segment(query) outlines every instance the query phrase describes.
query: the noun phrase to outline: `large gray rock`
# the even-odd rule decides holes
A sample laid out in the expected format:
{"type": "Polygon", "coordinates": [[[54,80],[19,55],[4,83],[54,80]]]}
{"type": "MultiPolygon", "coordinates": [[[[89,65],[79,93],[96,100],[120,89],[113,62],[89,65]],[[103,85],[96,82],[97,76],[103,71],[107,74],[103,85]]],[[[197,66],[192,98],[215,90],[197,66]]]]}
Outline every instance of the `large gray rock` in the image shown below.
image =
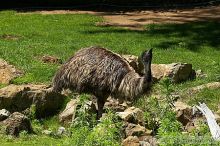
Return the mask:
{"type": "Polygon", "coordinates": [[[143,111],[138,108],[132,107],[130,107],[123,112],[117,112],[117,113],[122,120],[132,123],[137,124],[144,125],[144,115],[143,111]]]}
{"type": "Polygon", "coordinates": [[[26,110],[24,109],[30,108],[30,106],[34,104],[36,108],[36,116],[38,117],[42,117],[47,116],[56,112],[62,106],[65,99],[65,96],[62,95],[58,93],[49,92],[46,85],[10,85],[0,89],[0,109],[6,109],[10,111],[10,112],[21,111],[26,110]]]}
{"type": "Polygon", "coordinates": [[[20,70],[16,69],[13,65],[9,65],[5,60],[1,59],[0,60],[0,84],[9,84],[11,81],[12,80],[22,75],[23,74],[20,70]]]}
{"type": "Polygon", "coordinates": [[[173,63],[171,64],[152,64],[152,73],[153,77],[159,81],[160,80],[166,77],[170,78],[173,83],[177,83],[188,80],[189,79],[193,78],[193,75],[195,71],[192,69],[192,65],[191,64],[183,63],[173,63]]]}
{"type": "MultiPolygon", "coordinates": [[[[188,80],[189,79],[195,77],[196,73],[195,72],[192,68],[192,66],[191,64],[183,63],[174,63],[170,64],[152,64],[151,68],[152,70],[152,74],[154,82],[156,82],[166,77],[170,78],[173,83],[177,83],[188,80]]],[[[138,57],[133,55],[122,55],[123,58],[135,69],[137,73],[142,74],[144,74],[144,68],[143,64],[139,61],[138,57]]]]}
{"type": "Polygon", "coordinates": [[[10,112],[5,109],[1,109],[3,110],[0,110],[0,121],[2,121],[6,119],[10,116],[10,112]]]}
{"type": "Polygon", "coordinates": [[[22,131],[27,131],[29,133],[33,132],[30,120],[24,115],[18,112],[15,112],[8,117],[10,118],[8,118],[1,123],[0,124],[0,125],[5,127],[6,133],[6,134],[14,136],[19,136],[19,133],[22,131]]]}

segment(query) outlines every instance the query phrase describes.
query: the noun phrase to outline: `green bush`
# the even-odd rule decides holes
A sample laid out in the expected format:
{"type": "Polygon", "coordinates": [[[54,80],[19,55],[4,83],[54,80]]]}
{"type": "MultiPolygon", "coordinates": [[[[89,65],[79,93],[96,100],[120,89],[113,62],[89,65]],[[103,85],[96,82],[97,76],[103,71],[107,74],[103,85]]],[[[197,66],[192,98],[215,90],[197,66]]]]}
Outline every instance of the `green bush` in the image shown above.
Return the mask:
{"type": "Polygon", "coordinates": [[[116,119],[118,118],[113,113],[109,111],[104,117],[103,116],[100,122],[97,126],[93,128],[92,132],[88,135],[85,141],[85,146],[120,146],[121,137],[120,128],[122,127],[122,123],[116,119]]]}

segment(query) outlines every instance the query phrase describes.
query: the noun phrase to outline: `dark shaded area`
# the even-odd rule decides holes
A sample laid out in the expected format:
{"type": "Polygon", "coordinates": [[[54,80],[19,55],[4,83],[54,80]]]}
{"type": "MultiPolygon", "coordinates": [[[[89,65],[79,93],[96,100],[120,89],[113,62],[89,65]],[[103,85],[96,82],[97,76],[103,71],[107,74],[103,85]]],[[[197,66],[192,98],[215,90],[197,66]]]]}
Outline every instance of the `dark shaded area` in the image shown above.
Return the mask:
{"type": "Polygon", "coordinates": [[[101,29],[88,30],[81,32],[91,35],[101,34],[106,33],[106,34],[115,33],[135,33],[143,35],[143,39],[144,37],[148,37],[155,36],[153,37],[163,38],[163,39],[159,44],[155,44],[154,48],[155,47],[163,49],[166,49],[177,46],[186,48],[192,51],[197,51],[203,46],[208,46],[220,50],[220,22],[214,21],[205,21],[201,22],[194,22],[182,24],[155,24],[147,25],[146,29],[142,30],[117,29],[112,28],[108,29],[101,29]]]}
{"type": "Polygon", "coordinates": [[[157,35],[168,39],[166,40],[161,43],[156,47],[163,48],[169,48],[175,45],[177,45],[180,47],[184,47],[190,50],[195,51],[196,51],[201,47],[205,45],[208,46],[213,47],[220,50],[220,23],[218,22],[191,22],[193,23],[179,24],[169,24],[161,26],[159,25],[158,27],[151,29],[148,31],[149,35],[157,35]],[[178,42],[176,41],[170,41],[169,38],[175,38],[173,37],[177,38],[178,42]]]}
{"type": "Polygon", "coordinates": [[[135,10],[140,9],[161,8],[169,8],[184,7],[188,7],[205,6],[210,5],[219,4],[220,2],[219,0],[128,0],[130,1],[124,0],[72,0],[6,0],[0,2],[0,9],[14,9],[28,11],[42,10],[67,9],[81,9],[102,11],[105,10],[109,11],[116,10],[135,10]]]}

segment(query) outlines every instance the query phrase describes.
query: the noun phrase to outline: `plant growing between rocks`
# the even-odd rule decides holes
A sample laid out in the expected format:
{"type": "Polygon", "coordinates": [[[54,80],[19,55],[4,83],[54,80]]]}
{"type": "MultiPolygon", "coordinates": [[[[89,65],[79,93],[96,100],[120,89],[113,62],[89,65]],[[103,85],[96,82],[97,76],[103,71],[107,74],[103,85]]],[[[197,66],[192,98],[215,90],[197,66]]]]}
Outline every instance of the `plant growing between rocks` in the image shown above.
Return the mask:
{"type": "Polygon", "coordinates": [[[70,133],[70,138],[74,138],[75,140],[70,144],[77,145],[86,145],[84,146],[96,145],[111,146],[120,145],[121,136],[121,131],[122,124],[118,118],[115,113],[114,114],[111,110],[107,110],[107,111],[99,121],[97,121],[96,117],[96,113],[92,113],[88,110],[87,105],[89,97],[89,96],[84,94],[80,96],[79,108],[76,113],[75,119],[73,120],[71,125],[69,129],[70,133]]]}
{"type": "Polygon", "coordinates": [[[149,97],[144,97],[139,99],[135,104],[136,105],[140,107],[144,112],[146,124],[146,127],[153,130],[154,135],[157,134],[158,130],[158,128],[160,129],[160,133],[172,131],[180,131],[178,130],[181,126],[180,124],[176,119],[175,114],[173,110],[172,110],[175,98],[171,94],[173,91],[172,85],[170,80],[167,77],[160,82],[160,84],[153,88],[155,89],[152,90],[158,90],[162,91],[162,92],[158,94],[162,94],[158,97],[157,97],[153,95],[149,97]],[[169,127],[170,125],[174,124],[176,128],[172,129],[172,127],[171,127],[167,129],[164,127],[169,127]]]}

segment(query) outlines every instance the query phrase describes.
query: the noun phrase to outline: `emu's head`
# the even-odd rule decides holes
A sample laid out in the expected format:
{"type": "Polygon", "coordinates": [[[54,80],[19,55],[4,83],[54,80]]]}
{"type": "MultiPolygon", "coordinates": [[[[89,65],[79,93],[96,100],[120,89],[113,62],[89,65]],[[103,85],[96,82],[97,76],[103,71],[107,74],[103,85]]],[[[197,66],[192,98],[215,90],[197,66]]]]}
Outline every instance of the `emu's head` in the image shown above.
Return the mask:
{"type": "Polygon", "coordinates": [[[150,63],[151,63],[152,57],[152,49],[148,50],[147,50],[142,53],[141,58],[144,65],[150,63]]]}

